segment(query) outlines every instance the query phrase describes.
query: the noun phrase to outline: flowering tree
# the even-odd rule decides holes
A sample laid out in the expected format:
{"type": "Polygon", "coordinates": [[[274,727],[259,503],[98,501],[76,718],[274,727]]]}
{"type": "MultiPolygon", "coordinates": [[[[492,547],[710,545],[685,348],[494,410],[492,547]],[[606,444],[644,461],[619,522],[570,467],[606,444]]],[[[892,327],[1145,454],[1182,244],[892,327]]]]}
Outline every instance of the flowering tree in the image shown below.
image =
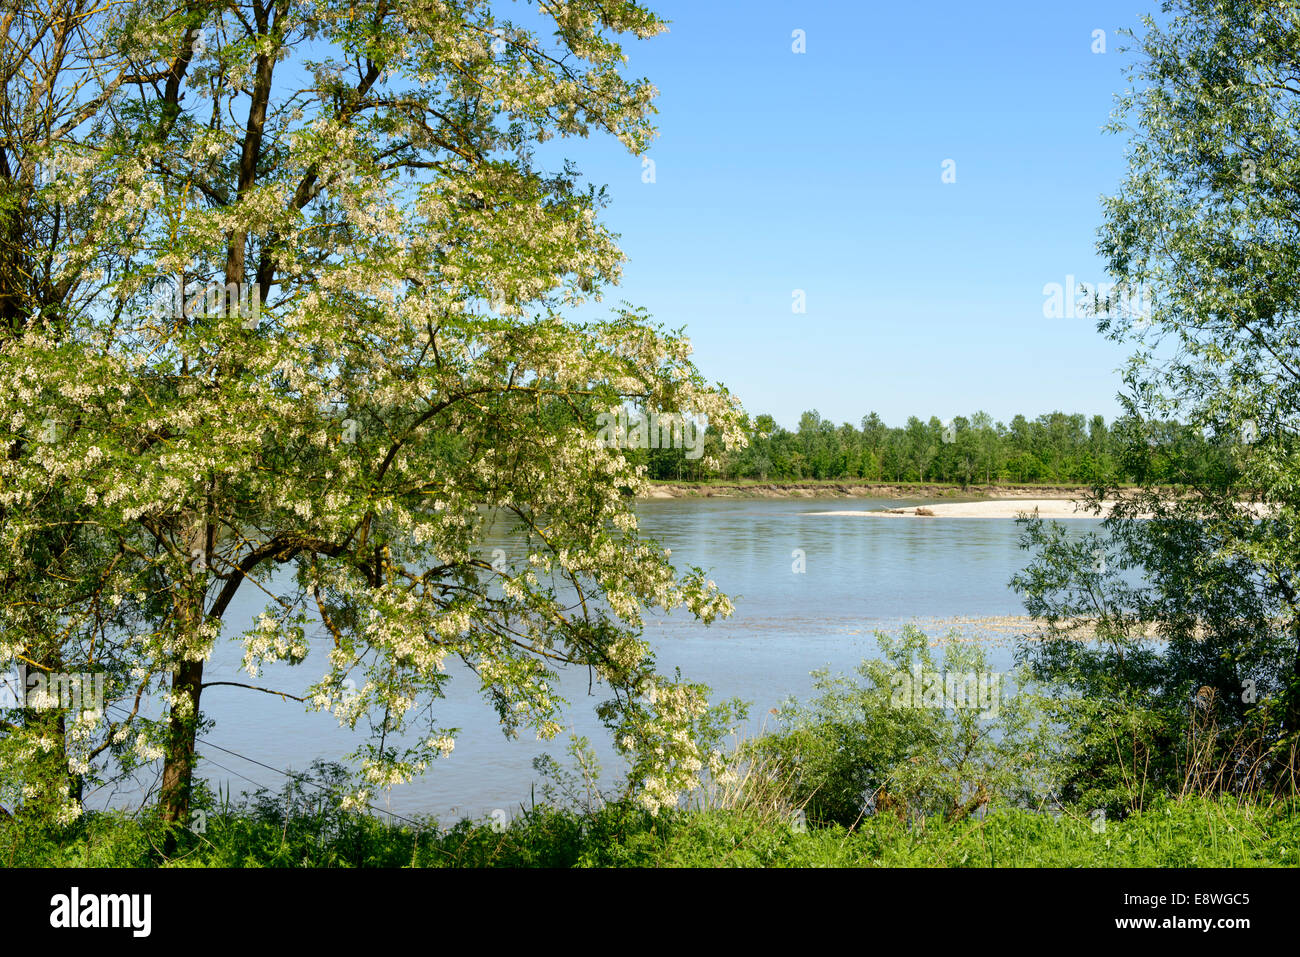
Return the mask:
{"type": "MultiPolygon", "coordinates": [[[[130,61],[97,38],[93,4],[75,0],[51,1],[3,7],[4,43],[0,50],[0,337],[0,351],[11,357],[26,331],[39,324],[50,339],[63,340],[70,334],[68,318],[88,311],[104,290],[104,266],[111,259],[105,233],[112,219],[101,214],[113,188],[103,170],[80,177],[76,190],[55,182],[54,171],[68,144],[102,139],[110,121],[103,111],[111,97],[135,71],[130,61]]],[[[32,699],[37,708],[24,708],[27,689],[7,667],[15,662],[41,679],[69,668],[92,667],[101,683],[107,674],[122,679],[127,665],[108,633],[126,624],[130,608],[110,609],[101,600],[105,576],[126,558],[60,483],[36,489],[19,502],[6,472],[0,474],[0,523],[5,545],[0,584],[5,609],[0,630],[0,787],[34,810],[65,820],[79,811],[80,786],[91,760],[115,744],[101,732],[102,714],[87,714],[58,697],[32,699]]],[[[5,458],[9,466],[58,439],[59,428],[34,401],[21,410],[22,396],[6,395],[5,458]]],[[[118,746],[119,756],[130,762],[130,753],[118,746]]]]}
{"type": "Polygon", "coordinates": [[[649,143],[652,86],[622,77],[621,33],[648,38],[664,28],[653,14],[625,0],[538,3],[530,26],[499,18],[489,2],[256,1],[171,4],[148,0],[85,13],[97,40],[66,83],[90,85],[93,120],[50,142],[31,187],[46,205],[87,204],[85,232],[53,250],[53,276],[79,275],[94,294],[72,308],[20,305],[0,352],[4,575],[23,586],[3,595],[3,663],[46,641],[93,667],[103,654],[117,662],[123,707],[95,720],[100,746],[163,763],[161,806],[167,823],[186,822],[206,663],[237,591],[260,590],[267,608],[243,640],[250,673],[269,660],[304,661],[323,640],[321,676],[307,702],[353,726],[368,717],[375,735],[362,752],[361,792],[407,780],[453,744],[432,710],[453,656],[474,669],[506,730],[556,734],[562,701],[551,684],[560,665],[588,666],[613,689],[603,714],[633,762],[632,779],[651,808],[674,798],[708,759],[689,732],[707,708],[701,687],[659,678],[639,628],[645,608],[685,605],[706,622],[731,608],[698,568],[677,574],[664,551],[638,537],[631,502],[645,480],[620,449],[597,436],[597,417],[628,404],[703,419],[727,442],[740,441],[740,410],[725,390],[709,386],[689,361],[689,342],[627,307],[605,321],[577,325],[561,315],[618,280],[621,254],[597,215],[603,195],[579,186],[574,169],[540,170],[533,145],[599,128],[639,153],[649,143]],[[81,588],[52,596],[32,551],[51,535],[80,531],[81,588]],[[519,530],[528,558],[512,569],[482,554],[485,524],[505,518],[519,530]],[[154,693],[165,696],[166,720],[151,725],[129,707],[154,693]]]}

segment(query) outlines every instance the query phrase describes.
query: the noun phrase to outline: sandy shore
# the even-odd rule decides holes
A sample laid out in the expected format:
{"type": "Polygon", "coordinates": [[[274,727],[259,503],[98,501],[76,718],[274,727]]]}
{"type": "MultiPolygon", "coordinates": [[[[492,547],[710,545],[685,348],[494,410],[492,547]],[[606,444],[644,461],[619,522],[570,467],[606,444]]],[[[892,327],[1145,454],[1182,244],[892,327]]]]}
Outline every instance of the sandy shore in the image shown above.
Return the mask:
{"type": "MultiPolygon", "coordinates": [[[[884,518],[913,517],[935,517],[958,518],[1014,518],[1023,513],[1036,513],[1044,519],[1097,518],[1097,514],[1085,508],[1082,503],[1067,499],[1044,499],[1010,499],[955,503],[932,503],[922,506],[882,510],[832,510],[809,512],[804,514],[847,517],[854,516],[884,518]]],[[[1106,503],[1102,515],[1108,514],[1112,503],[1106,503]]]]}
{"type": "MultiPolygon", "coordinates": [[[[1109,515],[1114,506],[1113,502],[1103,502],[1100,514],[1086,507],[1081,501],[1064,498],[1039,498],[1035,499],[1012,499],[979,501],[960,503],[945,503],[935,502],[913,507],[875,510],[831,510],[807,512],[803,514],[825,516],[889,518],[912,517],[963,518],[987,518],[1010,519],[1026,513],[1036,513],[1040,518],[1052,520],[1100,518],[1109,515]]],[[[1267,508],[1261,504],[1240,503],[1240,507],[1260,518],[1267,514],[1267,508]]]]}

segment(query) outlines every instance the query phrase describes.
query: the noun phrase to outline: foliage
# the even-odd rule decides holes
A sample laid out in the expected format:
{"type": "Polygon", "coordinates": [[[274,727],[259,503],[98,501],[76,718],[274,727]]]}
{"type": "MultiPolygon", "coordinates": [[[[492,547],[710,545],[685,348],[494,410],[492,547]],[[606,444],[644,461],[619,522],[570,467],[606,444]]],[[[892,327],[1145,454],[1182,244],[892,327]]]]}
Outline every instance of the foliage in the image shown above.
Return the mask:
{"type": "MultiPolygon", "coordinates": [[[[442,823],[430,817],[399,819],[344,808],[340,800],[349,775],[341,766],[321,761],[274,793],[261,789],[234,802],[224,795],[198,793],[195,804],[206,813],[201,833],[188,832],[174,855],[159,853],[167,831],[159,813],[88,812],[69,824],[53,824],[29,817],[0,818],[0,859],[5,866],[226,867],[620,867],[1093,866],[1295,866],[1300,817],[1295,803],[1189,793],[1172,798],[1158,796],[1124,818],[1100,818],[1085,805],[1019,806],[1029,795],[993,802],[986,813],[953,815],[938,801],[924,814],[875,813],[857,818],[852,827],[791,816],[789,794],[777,814],[757,803],[666,808],[655,815],[627,794],[591,800],[582,770],[591,760],[580,738],[571,749],[579,771],[567,780],[577,787],[575,802],[541,801],[502,819],[442,823]]],[[[824,750],[820,756],[827,779],[848,779],[858,752],[824,750]]],[[[1051,756],[1023,755],[1025,774],[1051,765],[1051,756]]],[[[919,780],[947,779],[938,754],[926,756],[936,765],[919,780]]],[[[753,746],[731,756],[737,762],[753,761],[753,746]]],[[[557,764],[546,764],[547,774],[573,774],[557,764]]],[[[861,700],[871,689],[857,688],[861,700]]]]}
{"type": "MultiPolygon", "coordinates": [[[[1107,425],[1103,417],[1054,412],[1029,419],[1019,414],[1007,425],[982,412],[943,421],[910,417],[904,426],[887,426],[874,411],[862,418],[860,428],[846,422],[838,426],[813,410],[804,413],[795,431],[778,426],[770,415],[758,415],[748,422],[746,445],[726,452],[712,444],[706,434],[704,448],[716,452],[716,466],[692,458],[682,449],[660,449],[633,453],[654,479],[704,481],[722,479],[774,481],[823,480],[859,480],[871,482],[926,482],[968,485],[1004,482],[1079,484],[1134,481],[1136,476],[1123,454],[1132,423],[1124,417],[1107,425]]],[[[1196,429],[1169,421],[1141,423],[1165,459],[1149,462],[1146,474],[1152,481],[1172,481],[1188,474],[1211,476],[1234,468],[1232,442],[1220,438],[1212,441],[1196,429]]]]}
{"type": "Polygon", "coordinates": [[[1260,607],[1261,593],[1243,561],[1212,549],[1203,524],[1185,519],[1109,521],[1100,533],[1073,534],[1057,523],[1022,518],[1022,547],[1034,551],[1034,561],[1011,581],[1040,627],[1031,639],[1022,643],[1017,655],[1034,676],[1057,692],[1050,707],[1064,757],[1063,798],[1118,813],[1142,806],[1155,795],[1180,793],[1189,786],[1245,794],[1273,786],[1292,791],[1294,752],[1274,707],[1286,685],[1290,663],[1286,638],[1277,626],[1279,608],[1260,607]]]}
{"type": "Polygon", "coordinates": [[[1295,85],[1295,51],[1300,40],[1300,6],[1290,0],[1169,0],[1160,23],[1150,16],[1112,130],[1130,134],[1128,173],[1117,194],[1107,199],[1099,247],[1118,286],[1144,290],[1142,310],[1102,308],[1098,328],[1115,340],[1136,343],[1125,377],[1127,414],[1118,436],[1123,469],[1139,486],[1123,496],[1110,480],[1096,483],[1092,498],[1117,501],[1100,534],[1070,543],[1063,531],[1029,522],[1023,544],[1036,552],[1032,566],[1014,580],[1046,638],[1023,649],[1038,676],[1069,690],[1058,706],[1073,757],[1069,794],[1108,807],[1140,807],[1154,795],[1213,789],[1243,794],[1262,788],[1294,793],[1300,744],[1300,551],[1296,547],[1300,494],[1297,430],[1300,423],[1300,248],[1294,186],[1300,171],[1300,90],[1295,85]],[[1232,453],[1230,468],[1197,468],[1197,455],[1162,440],[1159,424],[1173,418],[1232,453]],[[1093,645],[1070,641],[1073,622],[1095,626],[1101,640],[1093,645]]]}
{"type": "Polygon", "coordinates": [[[624,72],[623,38],[650,38],[666,27],[653,13],[627,0],[542,4],[524,13],[507,3],[411,4],[242,0],[171,5],[148,0],[99,6],[75,0],[19,6],[3,46],[6,103],[0,202],[5,235],[0,358],[0,669],[24,656],[46,669],[111,673],[108,707],[77,716],[22,714],[0,725],[0,763],[22,775],[44,753],[70,777],[55,790],[46,775],[11,783],[75,816],[82,784],[162,760],[161,805],[173,831],[187,824],[207,662],[217,640],[241,640],[250,678],[269,662],[310,663],[317,678],[304,703],[373,732],[359,752],[354,801],[420,773],[455,745],[437,710],[449,658],[468,664],[506,734],[555,735],[565,703],[555,690],[557,667],[589,668],[612,693],[602,715],[632,746],[639,790],[654,805],[691,786],[707,757],[684,732],[708,710],[698,687],[659,675],[639,629],[646,609],[685,607],[706,622],[732,608],[701,569],[674,570],[664,549],[639,537],[631,497],[646,487],[642,468],[598,440],[598,416],[628,404],[702,419],[722,445],[741,442],[739,404],[691,365],[689,341],[629,306],[582,325],[564,315],[617,282],[623,257],[598,215],[606,200],[570,166],[543,167],[533,149],[550,139],[605,131],[639,154],[652,138],[653,86],[624,72]],[[260,592],[266,608],[246,634],[230,636],[225,618],[237,593],[260,592]],[[484,531],[493,521],[515,527],[524,545],[503,564],[483,554],[484,531]],[[161,719],[135,704],[161,702],[161,719]]]}
{"type": "MultiPolygon", "coordinates": [[[[384,822],[356,812],[347,832],[320,838],[312,828],[251,814],[216,819],[207,840],[170,866],[469,867],[1296,867],[1300,817],[1293,808],[1191,798],[1150,808],[1099,828],[1087,814],[1068,808],[1056,815],[1013,809],[953,821],[933,817],[910,827],[889,816],[871,817],[851,831],[839,826],[798,828],[751,813],[705,810],[664,812],[657,816],[623,802],[588,815],[538,805],[500,831],[488,823],[460,822],[445,831],[384,822]]],[[[149,866],[154,863],[148,827],[142,821],[92,813],[67,828],[58,841],[24,832],[13,822],[0,822],[0,860],[8,866],[149,866]]]]}
{"type": "MultiPolygon", "coordinates": [[[[1139,344],[1126,375],[1128,405],[1135,420],[1176,415],[1198,431],[1235,443],[1237,467],[1223,474],[1181,476],[1175,496],[1159,496],[1148,487],[1117,516],[1116,526],[1145,511],[1174,527],[1186,544],[1186,598],[1198,590],[1234,596],[1215,599],[1220,607],[1237,603],[1244,645],[1268,632],[1289,643],[1290,667],[1271,701],[1288,732],[1300,732],[1300,629],[1295,534],[1300,508],[1296,436],[1300,415],[1300,332],[1294,319],[1300,306],[1300,244],[1293,186],[1300,168],[1300,91],[1294,86],[1295,52],[1300,36],[1300,5],[1253,0],[1183,0],[1165,3],[1166,24],[1147,18],[1130,90],[1121,97],[1115,128],[1127,117],[1133,125],[1128,174],[1117,195],[1108,198],[1099,247],[1114,275],[1128,285],[1149,288],[1150,314],[1109,316],[1098,327],[1116,340],[1134,338],[1139,344]]],[[[1127,454],[1139,464],[1153,458],[1134,434],[1127,454]]]]}
{"type": "Polygon", "coordinates": [[[929,638],[911,626],[898,637],[876,634],[884,657],[862,662],[856,680],[822,671],[814,674],[818,697],[805,706],[791,700],[778,713],[782,728],[752,743],[753,753],[776,760],[791,776],[795,802],[813,822],[855,826],[867,816],[891,815],[907,820],[938,814],[955,819],[996,807],[1041,805],[1048,797],[1051,750],[1034,691],[1015,676],[990,671],[983,647],[949,639],[939,659],[932,653],[929,638]],[[970,678],[981,691],[970,695],[970,678]],[[950,693],[945,679],[954,680],[950,693]]]}

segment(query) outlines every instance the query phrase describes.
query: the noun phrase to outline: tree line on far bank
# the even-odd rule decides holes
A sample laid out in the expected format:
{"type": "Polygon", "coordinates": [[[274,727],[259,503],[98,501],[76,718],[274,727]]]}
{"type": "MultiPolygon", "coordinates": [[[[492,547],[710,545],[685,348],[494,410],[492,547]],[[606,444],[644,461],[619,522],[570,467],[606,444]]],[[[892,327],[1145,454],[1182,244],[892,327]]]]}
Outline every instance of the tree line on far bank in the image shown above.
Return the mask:
{"type": "Polygon", "coordinates": [[[1108,424],[1103,416],[1053,412],[1030,419],[1017,414],[1008,425],[983,412],[951,419],[909,417],[903,426],[888,426],[875,411],[863,417],[858,427],[846,422],[838,425],[813,410],[804,412],[795,431],[779,426],[770,414],[751,418],[747,448],[725,450],[712,430],[705,433],[705,457],[692,457],[681,447],[638,451],[652,479],[694,481],[725,480],[795,481],[855,479],[876,482],[933,482],[965,485],[998,483],[1127,484],[1148,480],[1160,483],[1196,483],[1230,476],[1236,437],[1224,438],[1175,422],[1123,416],[1108,424]],[[1130,454],[1136,444],[1155,453],[1136,457],[1130,454]],[[715,471],[707,466],[710,456],[721,464],[715,471]]]}

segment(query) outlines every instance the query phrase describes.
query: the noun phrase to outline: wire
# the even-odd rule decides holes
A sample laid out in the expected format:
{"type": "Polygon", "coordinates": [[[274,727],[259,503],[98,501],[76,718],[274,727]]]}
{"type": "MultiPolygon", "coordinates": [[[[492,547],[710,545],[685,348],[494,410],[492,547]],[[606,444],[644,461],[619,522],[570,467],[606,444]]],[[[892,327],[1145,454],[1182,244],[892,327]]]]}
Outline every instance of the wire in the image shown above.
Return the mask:
{"type": "MultiPolygon", "coordinates": [[[[281,775],[301,785],[308,785],[326,793],[336,799],[341,799],[341,795],[328,787],[311,780],[303,774],[286,771],[240,753],[216,744],[204,738],[196,736],[197,742],[281,775]]],[[[387,809],[363,802],[364,807],[410,824],[421,830],[425,826],[417,821],[387,809]]],[[[258,782],[205,757],[205,761],[259,787],[263,786],[258,782]]],[[[106,707],[120,712],[129,716],[129,712],[117,705],[107,705],[106,707]]]]}

